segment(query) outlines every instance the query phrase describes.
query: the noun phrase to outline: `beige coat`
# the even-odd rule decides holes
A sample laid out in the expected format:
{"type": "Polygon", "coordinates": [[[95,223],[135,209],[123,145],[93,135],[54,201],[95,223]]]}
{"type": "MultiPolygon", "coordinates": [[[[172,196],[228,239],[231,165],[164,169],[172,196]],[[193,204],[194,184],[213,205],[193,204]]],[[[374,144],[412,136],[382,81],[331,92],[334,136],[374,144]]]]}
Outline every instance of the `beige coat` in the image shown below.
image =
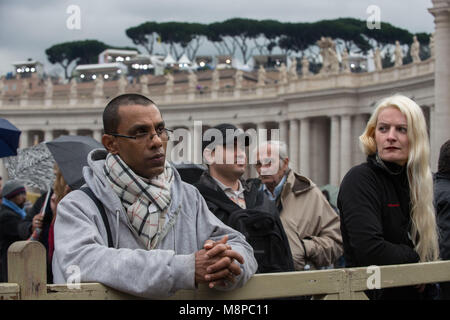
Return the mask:
{"type": "Polygon", "coordinates": [[[287,235],[293,256],[295,269],[301,272],[304,268],[306,263],[310,265],[311,269],[315,269],[333,264],[343,253],[341,232],[339,215],[334,211],[318,187],[312,181],[305,177],[299,175],[290,170],[286,181],[280,196],[283,208],[280,216],[287,235]]]}

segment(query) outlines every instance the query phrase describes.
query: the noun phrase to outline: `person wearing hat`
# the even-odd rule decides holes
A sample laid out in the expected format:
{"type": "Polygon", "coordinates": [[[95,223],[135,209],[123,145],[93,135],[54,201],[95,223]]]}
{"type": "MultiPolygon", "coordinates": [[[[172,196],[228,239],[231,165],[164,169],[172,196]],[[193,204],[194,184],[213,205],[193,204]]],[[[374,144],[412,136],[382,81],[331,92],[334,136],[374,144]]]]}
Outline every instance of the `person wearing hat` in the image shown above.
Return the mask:
{"type": "Polygon", "coordinates": [[[283,229],[276,206],[261,190],[261,181],[257,179],[249,179],[245,181],[242,177],[245,172],[247,161],[245,148],[250,142],[250,136],[231,124],[223,123],[207,130],[203,137],[203,156],[208,168],[202,175],[195,185],[199,190],[210,210],[224,223],[236,228],[241,232],[245,233],[251,245],[249,230],[240,230],[243,224],[242,220],[250,216],[261,216],[261,222],[269,215],[277,227],[276,231],[270,230],[279,233],[284,240],[278,247],[266,239],[270,244],[266,247],[277,248],[278,254],[273,251],[255,254],[262,251],[254,247],[255,256],[258,262],[258,273],[288,271],[293,271],[293,263],[287,238],[283,229]],[[288,259],[269,258],[281,253],[288,259]],[[239,227],[234,223],[239,220],[239,227]]]}
{"type": "Polygon", "coordinates": [[[42,217],[39,215],[35,216],[32,221],[25,220],[26,214],[24,207],[26,200],[26,190],[24,185],[21,181],[15,180],[10,180],[5,183],[2,192],[2,204],[0,208],[0,262],[1,266],[0,271],[0,282],[8,282],[7,271],[7,252],[10,245],[15,242],[28,239],[36,227],[37,228],[42,228],[42,217]]]}

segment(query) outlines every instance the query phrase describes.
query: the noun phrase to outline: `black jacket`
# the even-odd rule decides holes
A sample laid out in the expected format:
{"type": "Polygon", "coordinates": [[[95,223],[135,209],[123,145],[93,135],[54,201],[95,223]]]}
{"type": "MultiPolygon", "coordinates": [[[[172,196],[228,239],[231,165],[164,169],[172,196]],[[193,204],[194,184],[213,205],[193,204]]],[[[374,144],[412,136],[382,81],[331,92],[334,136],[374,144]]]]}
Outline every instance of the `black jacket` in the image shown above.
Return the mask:
{"type": "MultiPolygon", "coordinates": [[[[436,173],[434,177],[434,203],[437,215],[437,223],[439,228],[440,236],[439,242],[440,248],[440,256],[442,260],[450,260],[450,174],[436,173]]],[[[450,299],[450,282],[441,284],[442,294],[442,298],[446,299],[450,299]]]]}
{"type": "MultiPolygon", "coordinates": [[[[209,174],[208,172],[204,172],[197,183],[194,184],[203,196],[211,212],[212,212],[223,222],[229,226],[228,220],[230,213],[242,208],[228,198],[221,188],[209,174]]],[[[259,190],[262,182],[258,179],[250,179],[246,181],[240,180],[244,189],[244,196],[247,210],[263,206],[267,211],[276,213],[276,215],[279,215],[278,211],[275,205],[263,192],[259,190]]]]}
{"type": "MultiPolygon", "coordinates": [[[[338,199],[338,206],[341,217],[341,229],[344,247],[344,255],[347,267],[357,267],[375,265],[387,265],[413,263],[419,262],[420,258],[415,249],[408,233],[411,227],[409,186],[407,176],[406,167],[401,167],[393,163],[384,162],[385,167],[375,160],[375,156],[369,156],[366,163],[353,167],[346,175],[341,184],[338,199]]],[[[422,299],[415,287],[404,287],[367,292],[370,298],[385,299],[422,299]]]]}
{"type": "Polygon", "coordinates": [[[205,172],[200,179],[195,185],[203,196],[209,209],[224,223],[243,233],[247,241],[253,246],[255,258],[258,262],[258,273],[273,272],[285,272],[294,270],[292,255],[288,240],[279,216],[279,213],[274,201],[271,201],[265,193],[260,188],[262,182],[258,179],[250,179],[246,181],[241,180],[244,190],[244,196],[246,203],[246,209],[243,209],[232,201],[228,197],[208,172],[205,172]]]}
{"type": "Polygon", "coordinates": [[[32,222],[22,219],[20,215],[10,208],[4,205],[1,205],[0,210],[0,262],[1,266],[0,271],[0,282],[7,282],[7,253],[9,246],[13,243],[17,241],[27,240],[31,235],[31,228],[32,222]]]}

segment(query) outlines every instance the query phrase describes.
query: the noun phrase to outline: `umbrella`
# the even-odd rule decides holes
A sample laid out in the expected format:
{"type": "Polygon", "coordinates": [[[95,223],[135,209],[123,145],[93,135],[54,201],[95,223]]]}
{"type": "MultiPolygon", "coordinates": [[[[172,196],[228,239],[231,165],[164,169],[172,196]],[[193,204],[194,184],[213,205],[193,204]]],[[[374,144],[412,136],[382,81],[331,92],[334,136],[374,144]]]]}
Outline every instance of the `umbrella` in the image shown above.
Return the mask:
{"type": "Polygon", "coordinates": [[[73,190],[80,188],[84,183],[84,179],[82,175],[82,170],[84,166],[87,166],[87,156],[90,151],[97,148],[104,148],[103,145],[96,140],[88,136],[73,136],[63,135],[52,141],[46,142],[47,147],[53,156],[66,182],[70,187],[73,190]]]}
{"type": "Polygon", "coordinates": [[[185,182],[191,184],[193,184],[197,182],[202,174],[206,169],[206,166],[190,163],[172,163],[172,164],[177,170],[180,175],[181,179],[185,182]]]}
{"type": "Polygon", "coordinates": [[[34,146],[26,148],[17,149],[17,156],[11,156],[3,159],[4,164],[8,172],[9,179],[14,179],[23,181],[27,186],[40,189],[42,191],[47,190],[48,186],[52,184],[54,177],[53,168],[55,161],[49,150],[43,142],[34,146]]]}
{"type": "Polygon", "coordinates": [[[12,124],[6,119],[0,118],[0,158],[15,155],[17,155],[17,150],[19,142],[19,138],[21,133],[21,131],[12,124]]]}

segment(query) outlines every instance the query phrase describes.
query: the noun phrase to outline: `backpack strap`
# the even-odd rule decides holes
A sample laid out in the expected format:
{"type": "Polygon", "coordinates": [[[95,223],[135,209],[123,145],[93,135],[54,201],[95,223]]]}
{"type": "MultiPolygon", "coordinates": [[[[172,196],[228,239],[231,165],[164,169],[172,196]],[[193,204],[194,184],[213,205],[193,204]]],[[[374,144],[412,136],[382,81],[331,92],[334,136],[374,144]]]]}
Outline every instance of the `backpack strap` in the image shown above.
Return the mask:
{"type": "Polygon", "coordinates": [[[106,229],[107,233],[108,247],[112,248],[113,246],[112,236],[110,227],[106,214],[103,204],[100,201],[95,195],[91,189],[87,186],[81,188],[78,190],[82,191],[90,197],[93,201],[97,207],[100,213],[106,229]]]}

